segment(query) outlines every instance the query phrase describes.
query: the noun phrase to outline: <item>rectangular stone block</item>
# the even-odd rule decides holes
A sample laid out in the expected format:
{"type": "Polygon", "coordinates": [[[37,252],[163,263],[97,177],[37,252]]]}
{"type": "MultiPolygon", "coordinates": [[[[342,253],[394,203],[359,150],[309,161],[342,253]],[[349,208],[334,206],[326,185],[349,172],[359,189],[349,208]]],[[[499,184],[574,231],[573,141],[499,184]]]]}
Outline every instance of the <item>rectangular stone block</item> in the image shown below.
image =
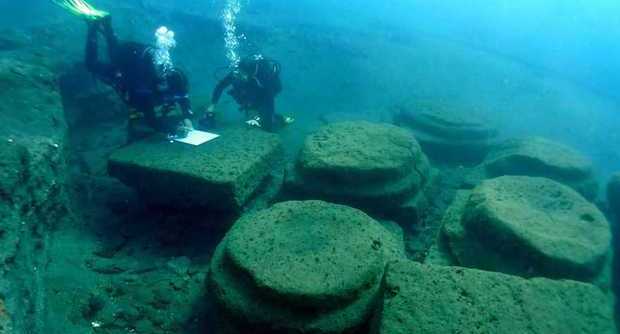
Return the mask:
{"type": "Polygon", "coordinates": [[[559,281],[541,278],[527,279],[498,273],[462,268],[425,265],[409,261],[401,261],[390,264],[385,279],[385,291],[382,308],[374,324],[373,333],[388,334],[415,333],[419,334],[480,333],[550,333],[609,334],[616,333],[613,316],[613,298],[594,285],[567,280],[559,281]]]}
{"type": "Polygon", "coordinates": [[[221,137],[200,146],[194,146],[175,142],[171,143],[157,136],[137,142],[115,151],[109,158],[108,170],[110,175],[117,178],[127,185],[134,188],[150,203],[178,208],[205,207],[215,211],[238,212],[248,201],[279,162],[282,151],[279,136],[256,129],[243,129],[218,130],[221,137]]]}

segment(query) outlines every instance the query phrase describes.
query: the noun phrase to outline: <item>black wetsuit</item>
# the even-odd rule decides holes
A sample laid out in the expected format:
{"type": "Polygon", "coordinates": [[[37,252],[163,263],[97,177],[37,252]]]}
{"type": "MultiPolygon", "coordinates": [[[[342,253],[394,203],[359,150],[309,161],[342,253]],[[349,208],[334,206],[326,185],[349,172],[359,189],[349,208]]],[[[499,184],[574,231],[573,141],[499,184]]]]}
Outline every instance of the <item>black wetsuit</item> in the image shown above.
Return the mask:
{"type": "Polygon", "coordinates": [[[284,120],[282,116],[275,113],[275,97],[279,94],[282,89],[280,78],[280,67],[278,63],[274,61],[266,59],[246,59],[241,61],[238,68],[230,73],[218,83],[213,92],[211,100],[213,104],[217,104],[223,92],[227,87],[232,86],[232,89],[228,92],[235,100],[240,105],[240,109],[245,111],[256,110],[261,118],[260,124],[263,129],[267,131],[274,131],[278,126],[283,124],[284,120]]]}
{"type": "MultiPolygon", "coordinates": [[[[153,59],[153,48],[147,45],[133,42],[119,42],[112,29],[109,18],[104,20],[89,23],[88,34],[86,44],[85,62],[88,70],[94,74],[101,80],[115,89],[128,106],[132,109],[134,114],[142,114],[150,127],[158,131],[168,133],[174,131],[176,124],[160,120],[156,115],[155,109],[163,105],[167,111],[176,104],[180,106],[184,118],[189,118],[192,113],[187,87],[166,87],[169,80],[161,79],[157,72],[153,59]],[[100,26],[107,44],[109,63],[100,61],[98,54],[98,33],[100,26]]],[[[130,123],[130,133],[132,127],[130,123]]]]}

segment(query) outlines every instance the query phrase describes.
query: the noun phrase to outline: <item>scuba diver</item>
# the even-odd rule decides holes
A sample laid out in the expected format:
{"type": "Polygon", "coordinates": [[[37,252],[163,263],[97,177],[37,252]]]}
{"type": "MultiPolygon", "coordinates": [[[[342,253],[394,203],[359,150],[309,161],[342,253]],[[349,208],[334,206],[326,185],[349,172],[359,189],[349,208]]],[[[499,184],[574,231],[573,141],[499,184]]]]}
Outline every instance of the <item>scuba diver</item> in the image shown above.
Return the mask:
{"type": "Polygon", "coordinates": [[[280,64],[276,61],[265,58],[260,54],[242,59],[239,63],[227,76],[220,80],[213,92],[211,102],[204,117],[200,122],[201,126],[212,129],[215,125],[215,109],[224,90],[228,87],[233,87],[228,92],[238,104],[240,110],[246,112],[246,117],[250,119],[247,124],[261,128],[266,131],[272,132],[295,121],[291,118],[275,113],[275,98],[282,89],[280,78],[280,64]]]}
{"type": "Polygon", "coordinates": [[[169,137],[184,137],[193,127],[190,120],[193,114],[188,94],[189,86],[188,81],[183,72],[173,66],[169,51],[176,46],[173,32],[165,27],[160,27],[156,32],[157,43],[153,46],[139,43],[119,41],[113,30],[110,14],[95,9],[83,0],[55,0],[58,4],[75,14],[85,17],[88,27],[85,55],[86,68],[99,79],[116,90],[119,95],[130,109],[129,124],[129,141],[139,138],[137,133],[140,119],[144,118],[149,126],[156,131],[168,134],[169,137]],[[98,36],[100,32],[106,41],[109,62],[100,61],[98,53],[98,36]],[[182,117],[167,117],[177,104],[181,109],[182,117]],[[157,117],[156,108],[160,111],[162,117],[157,117]]]}

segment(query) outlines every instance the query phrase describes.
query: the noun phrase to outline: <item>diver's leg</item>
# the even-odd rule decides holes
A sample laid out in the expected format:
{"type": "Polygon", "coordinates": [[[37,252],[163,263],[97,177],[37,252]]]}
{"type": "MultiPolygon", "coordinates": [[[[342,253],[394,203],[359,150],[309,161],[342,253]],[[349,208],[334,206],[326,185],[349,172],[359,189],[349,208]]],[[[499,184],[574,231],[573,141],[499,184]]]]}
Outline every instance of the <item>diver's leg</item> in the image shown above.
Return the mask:
{"type": "Polygon", "coordinates": [[[88,21],[88,29],[85,48],[85,57],[84,62],[87,70],[93,74],[99,79],[108,84],[114,84],[115,80],[114,68],[112,64],[108,63],[104,63],[99,60],[98,49],[98,39],[99,21],[94,20],[92,21],[88,21]]]}
{"type": "Polygon", "coordinates": [[[98,72],[98,44],[97,27],[97,23],[93,21],[87,21],[88,29],[85,48],[85,59],[84,61],[86,66],[89,71],[94,73],[98,72]]]}
{"type": "Polygon", "coordinates": [[[108,15],[101,19],[103,30],[103,36],[105,37],[109,56],[111,61],[113,61],[117,51],[119,43],[118,39],[113,29],[111,19],[111,15],[108,15]]]}

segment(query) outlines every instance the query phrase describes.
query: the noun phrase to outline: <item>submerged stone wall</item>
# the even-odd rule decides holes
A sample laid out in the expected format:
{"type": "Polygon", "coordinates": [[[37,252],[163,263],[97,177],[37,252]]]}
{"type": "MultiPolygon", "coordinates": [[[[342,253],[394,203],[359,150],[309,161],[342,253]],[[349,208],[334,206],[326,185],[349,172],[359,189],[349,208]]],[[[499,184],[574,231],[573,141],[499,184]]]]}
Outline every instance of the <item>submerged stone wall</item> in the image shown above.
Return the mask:
{"type": "Polygon", "coordinates": [[[2,317],[11,317],[12,324],[3,326],[3,333],[45,333],[47,312],[46,301],[45,269],[49,259],[47,253],[50,232],[63,222],[70,219],[70,207],[67,194],[66,141],[66,128],[60,96],[57,89],[54,76],[48,67],[34,62],[26,63],[9,56],[0,59],[0,136],[0,293],[4,299],[6,309],[2,313],[2,317]]]}

